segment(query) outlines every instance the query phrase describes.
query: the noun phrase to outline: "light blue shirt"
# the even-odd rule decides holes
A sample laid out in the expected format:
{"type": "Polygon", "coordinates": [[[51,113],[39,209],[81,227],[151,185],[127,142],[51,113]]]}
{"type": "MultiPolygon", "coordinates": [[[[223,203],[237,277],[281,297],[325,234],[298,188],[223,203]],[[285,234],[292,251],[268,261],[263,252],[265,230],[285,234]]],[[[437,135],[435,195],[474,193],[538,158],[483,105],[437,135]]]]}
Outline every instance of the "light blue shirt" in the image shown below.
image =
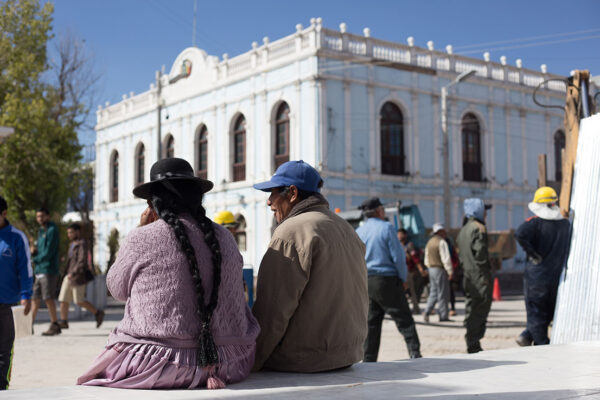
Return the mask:
{"type": "Polygon", "coordinates": [[[397,236],[395,229],[390,223],[377,218],[370,218],[355,231],[366,246],[366,260],[368,276],[398,276],[402,281],[406,281],[407,275],[407,271],[405,251],[397,236]]]}

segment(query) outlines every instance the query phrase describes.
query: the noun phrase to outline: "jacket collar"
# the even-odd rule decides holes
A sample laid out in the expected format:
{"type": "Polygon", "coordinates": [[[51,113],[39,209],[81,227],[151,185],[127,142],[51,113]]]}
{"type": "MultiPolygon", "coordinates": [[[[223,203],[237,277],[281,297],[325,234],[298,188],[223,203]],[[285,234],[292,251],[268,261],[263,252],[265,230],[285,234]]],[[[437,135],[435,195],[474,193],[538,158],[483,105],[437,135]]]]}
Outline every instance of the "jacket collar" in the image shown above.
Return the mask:
{"type": "Polygon", "coordinates": [[[485,221],[480,220],[480,219],[473,216],[469,216],[466,218],[468,218],[464,225],[469,222],[473,220],[478,222],[484,225],[486,225],[485,221]]]}
{"type": "Polygon", "coordinates": [[[286,220],[296,215],[309,211],[313,211],[319,208],[329,208],[329,203],[322,195],[317,193],[301,201],[294,206],[291,210],[287,217],[282,220],[280,224],[286,220]]]}

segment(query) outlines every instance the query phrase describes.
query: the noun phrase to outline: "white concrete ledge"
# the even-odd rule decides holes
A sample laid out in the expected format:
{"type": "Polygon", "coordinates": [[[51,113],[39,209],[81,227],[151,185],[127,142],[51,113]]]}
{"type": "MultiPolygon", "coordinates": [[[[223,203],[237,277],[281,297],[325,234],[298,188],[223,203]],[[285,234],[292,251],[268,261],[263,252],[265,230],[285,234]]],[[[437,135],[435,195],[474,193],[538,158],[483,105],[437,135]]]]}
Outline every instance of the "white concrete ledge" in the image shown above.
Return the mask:
{"type": "Polygon", "coordinates": [[[231,398],[308,399],[327,399],[331,398],[354,399],[438,399],[442,400],[461,399],[538,399],[542,400],[583,398],[600,400],[600,341],[565,345],[557,345],[487,351],[472,355],[457,355],[427,358],[417,360],[359,364],[345,370],[330,373],[304,374],[268,372],[253,374],[245,381],[217,391],[199,390],[128,390],[97,387],[68,386],[8,391],[0,394],[0,398],[21,400],[42,399],[86,400],[91,399],[128,400],[231,398]]]}

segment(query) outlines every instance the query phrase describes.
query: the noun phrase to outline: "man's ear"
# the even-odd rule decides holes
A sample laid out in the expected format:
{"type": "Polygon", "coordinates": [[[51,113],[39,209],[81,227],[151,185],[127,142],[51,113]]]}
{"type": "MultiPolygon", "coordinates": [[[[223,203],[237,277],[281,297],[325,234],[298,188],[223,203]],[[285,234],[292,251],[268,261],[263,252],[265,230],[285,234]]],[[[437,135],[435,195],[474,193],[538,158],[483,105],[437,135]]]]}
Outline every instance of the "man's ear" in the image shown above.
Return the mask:
{"type": "Polygon", "coordinates": [[[291,185],[289,188],[288,197],[289,195],[289,201],[292,203],[296,202],[298,198],[298,189],[295,185],[291,185]]]}

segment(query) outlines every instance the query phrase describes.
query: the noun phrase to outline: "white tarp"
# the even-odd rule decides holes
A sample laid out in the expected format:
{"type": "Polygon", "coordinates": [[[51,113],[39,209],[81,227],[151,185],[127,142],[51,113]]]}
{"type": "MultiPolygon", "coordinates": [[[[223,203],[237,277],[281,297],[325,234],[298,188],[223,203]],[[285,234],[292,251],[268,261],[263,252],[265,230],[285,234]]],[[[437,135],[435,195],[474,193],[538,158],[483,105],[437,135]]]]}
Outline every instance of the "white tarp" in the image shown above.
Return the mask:
{"type": "Polygon", "coordinates": [[[600,114],[597,115],[581,120],[574,174],[571,207],[573,215],[573,230],[570,251],[566,267],[561,278],[552,332],[551,344],[559,344],[600,339],[600,114]]]}

